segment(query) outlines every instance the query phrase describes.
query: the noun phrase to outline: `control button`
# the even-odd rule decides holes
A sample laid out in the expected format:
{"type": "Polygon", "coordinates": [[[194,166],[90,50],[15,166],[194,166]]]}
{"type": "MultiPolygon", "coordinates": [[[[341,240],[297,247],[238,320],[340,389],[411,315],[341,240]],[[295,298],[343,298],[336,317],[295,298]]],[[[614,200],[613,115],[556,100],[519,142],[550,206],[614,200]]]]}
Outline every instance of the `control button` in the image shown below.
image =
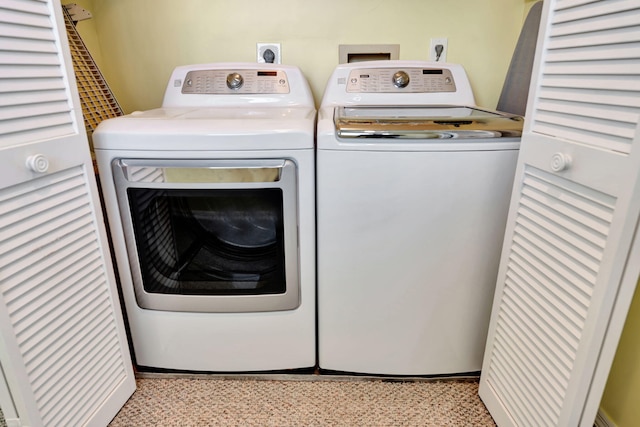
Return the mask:
{"type": "Polygon", "coordinates": [[[44,155],[40,154],[34,154],[36,155],[29,156],[26,161],[26,166],[32,171],[38,173],[44,173],[48,171],[49,165],[48,159],[44,155]]]}
{"type": "Polygon", "coordinates": [[[409,83],[410,82],[410,78],[408,74],[403,71],[399,71],[393,74],[393,84],[398,88],[402,88],[406,87],[409,83]]]}
{"type": "Polygon", "coordinates": [[[244,80],[242,76],[238,73],[232,73],[227,76],[226,83],[228,88],[235,90],[237,90],[241,88],[244,82],[244,80]]]}

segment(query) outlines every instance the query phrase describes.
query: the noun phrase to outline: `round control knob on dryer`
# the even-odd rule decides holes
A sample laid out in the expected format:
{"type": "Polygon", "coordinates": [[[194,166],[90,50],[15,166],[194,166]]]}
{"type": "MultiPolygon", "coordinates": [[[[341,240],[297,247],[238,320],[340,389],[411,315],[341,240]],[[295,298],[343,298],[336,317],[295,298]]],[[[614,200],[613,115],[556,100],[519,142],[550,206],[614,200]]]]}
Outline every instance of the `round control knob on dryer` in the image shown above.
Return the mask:
{"type": "Polygon", "coordinates": [[[226,82],[227,86],[231,89],[236,90],[241,88],[244,82],[244,80],[242,76],[238,73],[232,73],[227,76],[226,82]]]}
{"type": "Polygon", "coordinates": [[[32,171],[38,173],[44,173],[48,171],[49,165],[49,161],[44,155],[40,154],[34,154],[36,155],[29,156],[26,161],[26,166],[32,171]]]}
{"type": "Polygon", "coordinates": [[[406,87],[409,83],[410,82],[410,78],[408,74],[403,71],[399,71],[393,74],[393,85],[399,88],[403,88],[406,87]]]}

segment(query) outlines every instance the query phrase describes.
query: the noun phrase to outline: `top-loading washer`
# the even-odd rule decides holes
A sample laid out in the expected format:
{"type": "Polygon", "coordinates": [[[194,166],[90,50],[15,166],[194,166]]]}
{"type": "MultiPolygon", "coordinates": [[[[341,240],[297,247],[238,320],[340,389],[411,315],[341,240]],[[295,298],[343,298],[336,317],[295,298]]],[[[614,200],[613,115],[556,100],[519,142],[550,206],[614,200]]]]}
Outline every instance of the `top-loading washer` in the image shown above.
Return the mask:
{"type": "Polygon", "coordinates": [[[95,150],[135,358],[139,367],[195,371],[261,371],[306,368],[315,366],[315,220],[314,155],[315,105],[306,80],[298,67],[271,64],[221,63],[178,67],[171,74],[161,108],[131,114],[102,122],[94,134],[95,150]]]}
{"type": "Polygon", "coordinates": [[[474,96],[462,65],[411,61],[376,61],[339,65],[330,77],[318,115],[316,164],[318,272],[318,332],[319,368],[324,370],[393,375],[444,375],[477,372],[481,366],[523,121],[521,117],[476,108],[474,96]]]}

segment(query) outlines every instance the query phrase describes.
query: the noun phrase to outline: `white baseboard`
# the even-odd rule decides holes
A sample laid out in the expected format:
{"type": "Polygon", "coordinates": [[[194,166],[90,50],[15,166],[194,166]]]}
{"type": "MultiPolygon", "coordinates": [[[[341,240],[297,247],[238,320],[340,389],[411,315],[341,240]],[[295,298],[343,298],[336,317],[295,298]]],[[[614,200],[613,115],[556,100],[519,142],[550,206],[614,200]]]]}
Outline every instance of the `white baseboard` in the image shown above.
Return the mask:
{"type": "Polygon", "coordinates": [[[596,417],[594,424],[595,427],[617,427],[616,424],[607,417],[606,414],[599,410],[596,417]]]}

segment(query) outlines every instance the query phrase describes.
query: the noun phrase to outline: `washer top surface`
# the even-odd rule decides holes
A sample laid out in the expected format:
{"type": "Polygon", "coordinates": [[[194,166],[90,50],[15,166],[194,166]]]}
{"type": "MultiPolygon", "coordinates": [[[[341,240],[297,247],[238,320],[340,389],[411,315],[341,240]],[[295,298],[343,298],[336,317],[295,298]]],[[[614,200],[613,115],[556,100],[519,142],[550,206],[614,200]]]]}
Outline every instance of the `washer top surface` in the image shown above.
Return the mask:
{"type": "Polygon", "coordinates": [[[120,117],[103,121],[93,133],[94,149],[99,150],[261,150],[304,149],[313,148],[315,125],[315,105],[307,82],[298,67],[276,64],[221,63],[176,67],[167,86],[162,107],[148,111],[136,112],[120,117]]]}

